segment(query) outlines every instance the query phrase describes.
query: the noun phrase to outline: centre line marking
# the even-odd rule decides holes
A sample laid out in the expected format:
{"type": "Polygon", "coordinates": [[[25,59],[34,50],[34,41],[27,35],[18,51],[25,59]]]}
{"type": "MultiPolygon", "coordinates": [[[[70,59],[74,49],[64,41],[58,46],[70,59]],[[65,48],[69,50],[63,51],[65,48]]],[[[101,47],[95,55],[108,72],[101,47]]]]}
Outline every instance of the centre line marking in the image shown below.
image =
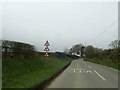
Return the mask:
{"type": "Polygon", "coordinates": [[[101,76],[98,72],[94,70],[95,73],[99,75],[97,76],[100,76],[103,80],[107,80],[105,78],[101,76]]]}
{"type": "Polygon", "coordinates": [[[89,68],[93,68],[92,67],[88,65],[89,68]]]}

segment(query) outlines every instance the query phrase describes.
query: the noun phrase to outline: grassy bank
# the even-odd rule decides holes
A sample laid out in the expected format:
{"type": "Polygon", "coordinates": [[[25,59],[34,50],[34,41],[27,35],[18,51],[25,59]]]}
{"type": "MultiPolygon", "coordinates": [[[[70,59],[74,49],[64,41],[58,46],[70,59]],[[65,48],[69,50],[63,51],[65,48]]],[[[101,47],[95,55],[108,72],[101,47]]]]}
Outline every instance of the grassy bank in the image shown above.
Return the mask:
{"type": "Polygon", "coordinates": [[[62,68],[69,63],[72,59],[68,58],[61,59],[55,58],[41,58],[37,59],[3,59],[2,65],[3,64],[2,70],[3,76],[3,80],[2,82],[3,88],[30,88],[51,77],[52,76],[62,68]]]}
{"type": "Polygon", "coordinates": [[[96,58],[92,58],[90,59],[86,58],[83,60],[87,61],[99,64],[110,67],[116,69],[120,70],[120,66],[118,66],[118,63],[114,64],[116,63],[112,63],[112,59],[107,58],[109,59],[103,58],[104,59],[96,58]]]}

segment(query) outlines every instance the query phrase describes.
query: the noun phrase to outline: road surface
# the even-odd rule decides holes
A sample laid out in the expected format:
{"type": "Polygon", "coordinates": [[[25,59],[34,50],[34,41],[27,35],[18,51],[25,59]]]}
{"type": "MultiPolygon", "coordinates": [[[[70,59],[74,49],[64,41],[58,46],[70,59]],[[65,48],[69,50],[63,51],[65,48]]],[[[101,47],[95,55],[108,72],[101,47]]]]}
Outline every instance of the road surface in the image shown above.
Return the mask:
{"type": "Polygon", "coordinates": [[[118,71],[114,69],[97,64],[89,62],[87,62],[81,59],[77,59],[77,60],[72,61],[71,65],[59,76],[46,88],[118,88],[118,71]]]}

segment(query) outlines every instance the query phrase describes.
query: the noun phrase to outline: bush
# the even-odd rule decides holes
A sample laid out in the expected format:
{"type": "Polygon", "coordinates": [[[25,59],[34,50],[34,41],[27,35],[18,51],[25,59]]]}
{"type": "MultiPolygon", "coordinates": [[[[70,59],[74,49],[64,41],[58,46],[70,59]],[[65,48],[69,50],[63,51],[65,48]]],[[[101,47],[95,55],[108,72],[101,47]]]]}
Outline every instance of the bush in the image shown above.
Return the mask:
{"type": "Polygon", "coordinates": [[[29,44],[18,42],[13,41],[3,40],[2,43],[2,54],[3,58],[10,58],[17,57],[30,58],[35,57],[35,52],[36,54],[34,46],[29,44]]]}

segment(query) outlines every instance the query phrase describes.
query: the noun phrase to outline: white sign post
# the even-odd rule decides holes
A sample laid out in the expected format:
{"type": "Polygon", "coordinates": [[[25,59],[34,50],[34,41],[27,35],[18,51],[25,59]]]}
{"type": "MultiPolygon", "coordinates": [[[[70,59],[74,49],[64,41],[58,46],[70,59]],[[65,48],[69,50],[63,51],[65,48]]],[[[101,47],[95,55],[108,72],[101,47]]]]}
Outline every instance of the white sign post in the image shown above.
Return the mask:
{"type": "Polygon", "coordinates": [[[50,46],[49,42],[47,40],[45,44],[44,43],[45,49],[43,50],[47,52],[46,53],[45,56],[48,57],[49,55],[48,56],[48,51],[50,51],[49,47],[47,46],[50,46]]]}
{"type": "Polygon", "coordinates": [[[47,46],[50,46],[49,42],[47,40],[45,44],[44,43],[45,49],[44,47],[45,55],[44,55],[46,58],[46,64],[47,62],[47,57],[49,57],[48,52],[49,51],[50,51],[49,47],[47,46]]]}

